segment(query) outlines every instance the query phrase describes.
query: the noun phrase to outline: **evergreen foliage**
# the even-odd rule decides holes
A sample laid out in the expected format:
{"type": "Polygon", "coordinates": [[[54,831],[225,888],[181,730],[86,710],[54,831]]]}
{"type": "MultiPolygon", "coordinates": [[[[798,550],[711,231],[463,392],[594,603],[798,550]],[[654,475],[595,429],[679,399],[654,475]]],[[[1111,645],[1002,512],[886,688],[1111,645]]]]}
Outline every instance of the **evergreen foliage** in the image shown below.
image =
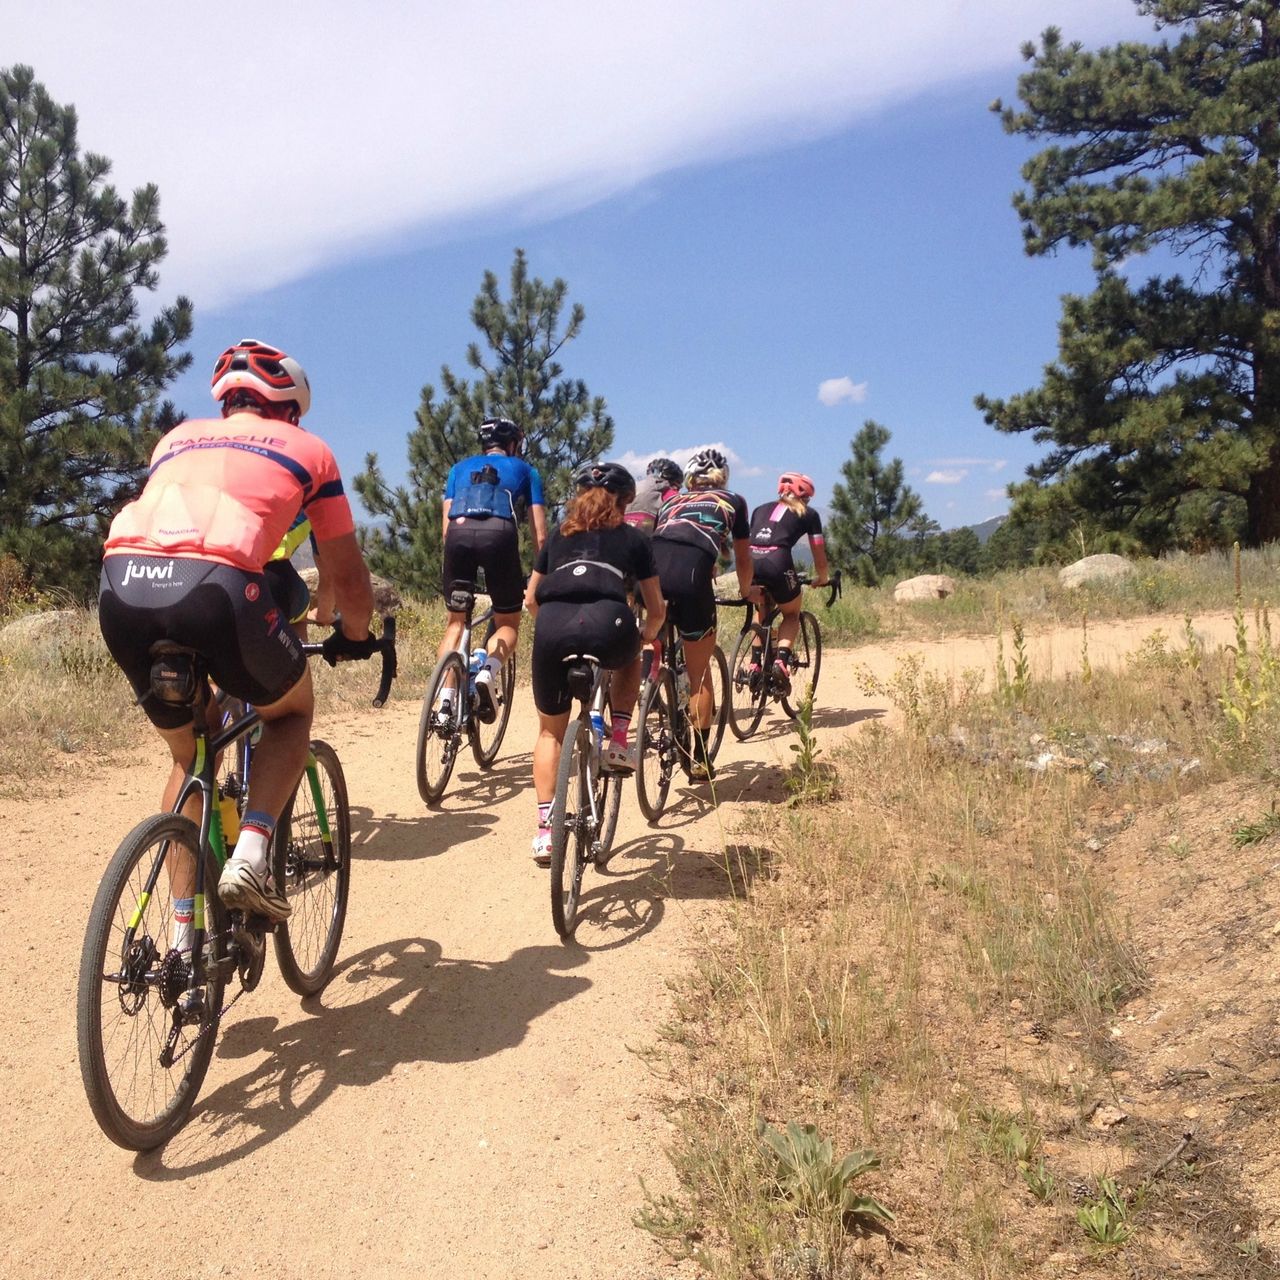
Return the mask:
{"type": "Polygon", "coordinates": [[[833,565],[872,585],[904,559],[904,535],[914,523],[922,540],[938,528],[930,521],[931,529],[918,522],[927,521],[920,496],[905,483],[902,460],[895,458],[886,463],[882,454],[891,437],[887,428],[869,419],[850,444],[851,456],[841,466],[842,481],[835,484],[825,528],[833,565]]]}
{"type": "Polygon", "coordinates": [[[136,291],[156,289],[158,264],[167,252],[155,186],[140,187],[127,202],[106,181],[110,166],[104,157],[79,151],[75,109],[55,103],[28,66],[0,70],[0,551],[15,555],[40,587],[60,587],[82,596],[92,591],[109,516],[137,489],[157,434],[179,420],[171,403],[159,399],[165,386],[190,363],[190,355],[175,351],[192,333],[192,307],[184,297],[159,312],[147,327],[139,323],[136,291]]]}
{"type": "Polygon", "coordinates": [[[1066,554],[1073,538],[1129,550],[1220,544],[1242,527],[1250,545],[1280,539],[1280,7],[1272,0],[1138,0],[1163,37],[1152,43],[1128,42],[1090,52],[1051,29],[1023,51],[1032,68],[1018,80],[1022,110],[995,105],[1007,132],[1049,143],[1023,167],[1027,187],[1014,197],[1028,255],[1050,254],[1062,247],[1091,247],[1098,285],[1092,294],[1064,298],[1057,361],[1046,368],[1043,385],[1007,400],[977,397],[988,422],[1003,432],[1029,432],[1052,449],[1014,489],[1016,523],[1033,533],[1038,558],[1066,554]],[[1181,274],[1136,279],[1143,255],[1155,250],[1182,267],[1181,274]]]}
{"type": "Polygon", "coordinates": [[[367,455],[365,471],[355,478],[355,489],[381,525],[365,531],[365,548],[372,568],[424,597],[439,594],[442,553],[441,524],[444,485],[451,465],[479,451],[477,428],[488,417],[504,416],[517,422],[525,431],[526,457],[541,475],[550,516],[569,495],[572,472],[583,462],[601,456],[613,443],[613,423],[603,398],[590,395],[583,380],[566,377],[558,356],[564,345],[580,335],[586,312],[575,302],[562,323],[569,287],[559,278],[549,284],[529,275],[525,253],[517,248],[511,270],[508,297],[502,298],[497,277],[487,270],[470,316],[484,341],[470,343],[465,358],[475,377],[461,379],[446,365],[440,370],[441,396],[431,384],[423,386],[414,429],[408,436],[408,483],[393,488],[385,481],[376,454],[367,455]]]}

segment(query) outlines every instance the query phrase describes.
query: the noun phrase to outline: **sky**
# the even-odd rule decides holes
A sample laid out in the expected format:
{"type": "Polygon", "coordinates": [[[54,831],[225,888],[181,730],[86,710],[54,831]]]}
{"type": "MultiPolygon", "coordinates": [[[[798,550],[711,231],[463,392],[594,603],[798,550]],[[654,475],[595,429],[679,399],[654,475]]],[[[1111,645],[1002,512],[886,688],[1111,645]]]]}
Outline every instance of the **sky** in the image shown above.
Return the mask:
{"type": "Polygon", "coordinates": [[[658,451],[679,457],[701,444],[723,443],[732,459],[732,482],[753,504],[767,500],[782,469],[812,474],[823,505],[863,421],[881,421],[929,513],[945,527],[980,521],[1006,509],[1005,485],[1039,455],[1033,441],[996,434],[972,406],[975,393],[1007,395],[1034,385],[1054,353],[1060,294],[1091,287],[1086,253],[1028,260],[1010,203],[1029,144],[1006,136],[988,104],[1014,98],[1022,43],[1052,24],[1089,45],[1150,33],[1131,0],[924,0],[892,8],[874,0],[614,0],[335,3],[313,0],[236,10],[220,4],[0,2],[9,64],[28,62],[56,100],[77,106],[82,147],[110,156],[119,188],[157,183],[170,246],[150,308],[184,293],[195,302],[194,367],[171,388],[176,405],[194,417],[212,412],[207,375],[222,348],[249,335],[284,348],[308,369],[315,400],[306,424],[331,442],[348,482],[372,450],[390,479],[401,480],[419,391],[445,364],[464,374],[470,306],[487,268],[505,282],[517,245],[540,278],[562,277],[587,313],[582,336],[561,353],[566,371],[606,398],[616,429],[614,456],[637,466],[658,451]]]}

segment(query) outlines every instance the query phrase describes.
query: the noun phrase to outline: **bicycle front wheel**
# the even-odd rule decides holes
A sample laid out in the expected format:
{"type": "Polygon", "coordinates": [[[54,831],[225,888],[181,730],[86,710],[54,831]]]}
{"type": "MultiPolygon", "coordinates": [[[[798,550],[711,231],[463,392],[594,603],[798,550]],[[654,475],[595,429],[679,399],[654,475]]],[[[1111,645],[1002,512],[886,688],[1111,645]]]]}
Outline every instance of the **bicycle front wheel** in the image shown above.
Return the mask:
{"type": "Polygon", "coordinates": [[[717,644],[712,654],[706,677],[710,683],[713,699],[712,718],[706,732],[707,759],[714,761],[723,740],[729,713],[730,697],[729,666],[722,648],[717,644]]]}
{"type": "Polygon", "coordinates": [[[416,753],[416,776],[420,797],[429,805],[436,805],[442,797],[453,769],[461,741],[465,699],[467,695],[467,669],[460,654],[455,651],[446,654],[437,664],[424,696],[418,731],[416,753]],[[450,713],[437,710],[438,696],[446,690],[451,690],[450,713]]]}
{"type": "Polygon", "coordinates": [[[652,824],[660,818],[666,805],[677,756],[674,716],[674,685],[669,673],[665,673],[656,680],[647,682],[641,696],[637,716],[637,767],[635,773],[638,804],[646,820],[652,824]]]}
{"type": "Polygon", "coordinates": [[[478,716],[472,716],[467,725],[467,730],[472,752],[477,765],[484,770],[491,767],[496,758],[506,732],[510,717],[515,685],[515,673],[516,655],[512,652],[503,664],[498,688],[500,701],[495,721],[491,724],[484,724],[478,716]]]}
{"type": "Polygon", "coordinates": [[[223,999],[228,922],[215,890],[219,872],[210,849],[201,849],[198,828],[189,819],[173,813],[148,817],[128,834],[110,861],[91,908],[80,964],[77,1004],[78,1049],[83,1082],[92,1113],[106,1135],[119,1146],[140,1152],[167,1142],[185,1123],[210,1064],[223,999]],[[206,942],[192,981],[192,953],[172,948],[175,937],[168,869],[177,858],[204,859],[206,942]]]}
{"type": "Polygon", "coordinates": [[[735,646],[730,669],[729,687],[730,703],[729,725],[735,737],[745,742],[756,730],[762,719],[768,694],[768,685],[764,660],[769,656],[764,650],[765,641],[759,630],[753,626],[741,632],[735,646]],[[761,656],[757,661],[754,650],[761,648],[761,656]]]}
{"type": "Polygon", "coordinates": [[[594,745],[594,731],[584,715],[573,722],[562,745],[553,810],[550,874],[552,918],[557,933],[563,940],[571,938],[576,927],[577,908],[585,865],[592,856],[592,844],[599,825],[599,813],[593,785],[591,756],[594,745]]]}
{"type": "Polygon", "coordinates": [[[292,908],[291,916],[274,930],[275,955],[285,983],[297,994],[308,997],[320,991],[329,980],[341,940],[347,908],[351,865],[351,823],[345,778],[335,750],[323,741],[312,741],[309,763],[274,833],[272,846],[273,876],[292,908]]]}
{"type": "Polygon", "coordinates": [[[793,663],[791,681],[791,693],[782,700],[783,708],[789,717],[795,719],[807,692],[815,696],[821,667],[822,646],[820,625],[815,615],[806,611],[800,614],[800,629],[793,648],[793,663]]]}

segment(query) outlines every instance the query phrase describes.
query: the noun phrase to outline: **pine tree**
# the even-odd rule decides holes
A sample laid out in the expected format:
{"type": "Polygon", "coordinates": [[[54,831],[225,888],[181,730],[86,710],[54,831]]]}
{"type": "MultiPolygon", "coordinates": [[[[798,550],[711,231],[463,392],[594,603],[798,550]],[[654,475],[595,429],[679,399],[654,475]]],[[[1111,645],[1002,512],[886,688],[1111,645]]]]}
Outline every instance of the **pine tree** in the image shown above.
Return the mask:
{"type": "Polygon", "coordinates": [[[139,322],[136,292],[157,287],[156,267],[167,252],[155,186],[141,187],[126,203],[105,180],[111,166],[105,158],[78,150],[76,110],[56,104],[28,66],[0,70],[0,551],[15,554],[41,586],[59,586],[81,595],[93,590],[106,521],[139,484],[156,434],[178,420],[171,404],[159,398],[165,386],[191,362],[174,349],[191,335],[192,309],[185,297],[160,312],[145,329],[139,322]]]}
{"type": "Polygon", "coordinates": [[[909,547],[901,533],[924,518],[922,499],[905,483],[902,459],[895,458],[886,463],[881,454],[891,438],[889,430],[869,419],[851,443],[851,456],[841,467],[843,482],[835,484],[826,527],[833,563],[872,584],[895,567],[909,547]]]}
{"type": "Polygon", "coordinates": [[[517,248],[511,271],[508,298],[502,299],[498,278],[487,270],[470,314],[484,341],[469,344],[466,359],[476,378],[458,378],[447,365],[441,368],[442,399],[432,384],[423,387],[415,428],[408,436],[409,483],[393,488],[386,483],[376,454],[370,454],[354,484],[366,507],[383,522],[366,534],[366,550],[373,568],[422,596],[438,595],[441,570],[441,516],[444,486],[451,465],[479,450],[477,430],[484,418],[502,416],[516,421],[525,431],[526,458],[541,473],[547,505],[552,511],[569,496],[572,472],[582,462],[599,457],[613,444],[613,423],[602,397],[591,397],[583,380],[565,377],[559,354],[564,345],[580,335],[586,312],[575,302],[561,325],[569,288],[561,278],[549,284],[529,275],[525,253],[517,248]]]}
{"type": "Polygon", "coordinates": [[[1022,169],[1028,187],[1014,197],[1029,255],[1053,254],[1061,246],[1090,246],[1098,279],[1092,295],[1065,297],[1056,359],[1040,387],[1006,401],[977,397],[988,422],[1004,432],[1027,431],[1053,448],[1013,493],[1025,525],[1043,524],[1048,543],[1073,519],[1082,537],[1117,536],[1157,551],[1189,528],[1205,531],[1204,519],[1177,516],[1187,493],[1209,494],[1208,509],[1225,513],[1206,527],[1225,531],[1236,526],[1229,499],[1242,500],[1248,542],[1280,538],[1280,7],[1272,0],[1139,0],[1138,9],[1169,35],[1156,43],[1128,42],[1090,53],[1052,29],[1023,53],[1032,66],[1018,81],[1023,111],[996,105],[1008,133],[1052,141],[1022,169]],[[1130,282],[1145,254],[1156,249],[1185,265],[1185,273],[1130,282]]]}

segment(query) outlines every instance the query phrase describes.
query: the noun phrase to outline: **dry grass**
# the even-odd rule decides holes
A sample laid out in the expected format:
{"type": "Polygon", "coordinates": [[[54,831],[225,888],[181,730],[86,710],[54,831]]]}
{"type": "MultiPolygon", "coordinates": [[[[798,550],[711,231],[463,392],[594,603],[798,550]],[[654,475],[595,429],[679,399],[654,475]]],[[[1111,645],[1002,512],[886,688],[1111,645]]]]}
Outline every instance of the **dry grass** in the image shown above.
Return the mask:
{"type": "Polygon", "coordinates": [[[1149,973],[1114,902],[1099,835],[1126,828],[1138,813],[1173,804],[1220,778],[1275,769],[1280,682],[1264,619],[1240,617],[1245,653],[1205,654],[1197,644],[1150,643],[1123,672],[1049,684],[1028,670],[983,695],[972,681],[953,686],[908,663],[886,690],[907,715],[903,732],[863,732],[837,755],[824,802],[751,813],[752,841],[771,850],[754,882],[677,996],[678,1013],[657,1056],[670,1082],[677,1135],[670,1152],[682,1193],[648,1203],[639,1221],[721,1277],[1059,1276],[1078,1266],[1107,1277],[1140,1274],[1272,1275],[1276,1259],[1258,1241],[1247,1194],[1206,1175],[1202,1193],[1230,1204],[1231,1227],[1211,1226],[1189,1196],[1165,1205],[1151,1172],[1169,1135],[1158,1124],[1130,1125],[1130,1148],[1118,1147],[1092,1117],[1118,1094],[1117,1013],[1145,987],[1149,973]],[[864,1188],[897,1215],[887,1229],[831,1211],[815,1214],[781,1192],[755,1134],[760,1123],[809,1122],[834,1142],[834,1156],[869,1147],[884,1159],[864,1188]]]}

